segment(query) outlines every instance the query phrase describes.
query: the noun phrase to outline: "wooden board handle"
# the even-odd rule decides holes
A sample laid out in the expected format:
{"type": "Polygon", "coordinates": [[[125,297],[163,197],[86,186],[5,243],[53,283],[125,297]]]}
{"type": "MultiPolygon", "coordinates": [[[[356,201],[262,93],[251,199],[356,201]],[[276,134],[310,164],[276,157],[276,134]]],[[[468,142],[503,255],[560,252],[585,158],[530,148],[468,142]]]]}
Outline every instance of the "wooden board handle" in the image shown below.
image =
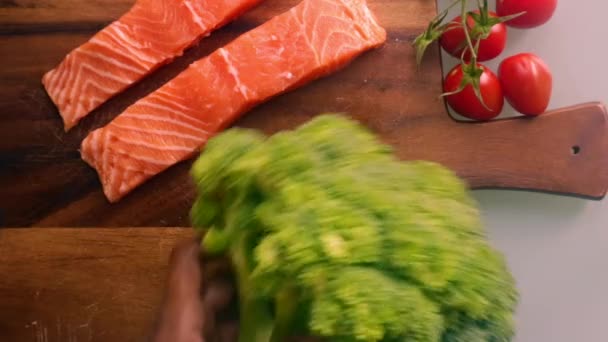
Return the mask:
{"type": "Polygon", "coordinates": [[[494,187],[528,189],[560,193],[575,194],[592,198],[602,198],[606,193],[608,185],[608,116],[605,106],[600,103],[588,103],[552,111],[535,118],[514,118],[485,123],[477,123],[452,125],[452,129],[440,133],[450,144],[449,150],[458,150],[467,152],[452,156],[445,154],[438,157],[439,161],[443,161],[447,166],[451,166],[475,188],[494,187]]]}

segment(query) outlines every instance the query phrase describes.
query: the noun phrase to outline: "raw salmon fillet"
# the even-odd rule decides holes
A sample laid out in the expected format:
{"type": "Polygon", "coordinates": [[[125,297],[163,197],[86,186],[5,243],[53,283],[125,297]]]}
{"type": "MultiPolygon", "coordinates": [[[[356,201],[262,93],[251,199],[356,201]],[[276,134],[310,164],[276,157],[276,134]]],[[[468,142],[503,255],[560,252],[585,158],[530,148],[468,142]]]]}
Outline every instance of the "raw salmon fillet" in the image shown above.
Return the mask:
{"type": "Polygon", "coordinates": [[[63,120],[66,131],[76,125],[80,119],[109,99],[165,63],[182,54],[184,50],[193,45],[213,30],[228,22],[262,0],[138,0],[128,13],[99,32],[87,42],[69,53],[57,67],[45,74],[42,81],[49,95],[58,108],[63,120]]]}
{"type": "Polygon", "coordinates": [[[129,107],[106,126],[89,134],[83,142],[81,148],[82,158],[97,170],[107,198],[113,203],[148,179],[180,161],[192,157],[212,135],[224,128],[249,109],[271,97],[327,74],[346,64],[364,51],[381,45],[386,40],[386,32],[377,22],[363,0],[306,0],[297,6],[239,37],[231,43],[189,66],[186,70],[157,90],[129,107]]]}

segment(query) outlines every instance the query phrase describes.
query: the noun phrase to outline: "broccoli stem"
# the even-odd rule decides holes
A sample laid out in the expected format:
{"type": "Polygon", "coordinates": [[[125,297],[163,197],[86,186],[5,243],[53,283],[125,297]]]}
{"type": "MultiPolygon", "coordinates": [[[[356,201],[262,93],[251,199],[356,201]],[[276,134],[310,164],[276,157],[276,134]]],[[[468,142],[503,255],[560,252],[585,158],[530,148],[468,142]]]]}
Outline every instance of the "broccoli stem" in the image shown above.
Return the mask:
{"type": "MultiPolygon", "coordinates": [[[[275,311],[273,315],[269,301],[257,298],[250,293],[251,289],[249,285],[252,266],[250,252],[251,234],[242,234],[229,251],[237,280],[239,296],[239,342],[281,342],[292,333],[297,311],[299,294],[293,285],[285,285],[278,293],[275,299],[275,311]]],[[[202,241],[202,246],[208,253],[217,254],[225,252],[229,245],[229,240],[233,238],[228,230],[221,230],[213,228],[208,230],[202,241]]]]}
{"type": "Polygon", "coordinates": [[[278,293],[275,299],[275,320],[274,329],[270,341],[273,342],[281,342],[292,333],[298,307],[298,292],[293,286],[286,286],[278,293]]]}
{"type": "MultiPolygon", "coordinates": [[[[275,316],[274,318],[269,309],[269,302],[257,299],[249,299],[245,297],[241,297],[240,308],[240,319],[239,342],[283,342],[292,332],[298,306],[297,293],[291,286],[284,289],[277,295],[275,305],[275,316]]],[[[241,293],[246,293],[247,289],[242,289],[241,293]]]]}
{"type": "Polygon", "coordinates": [[[216,228],[212,228],[207,230],[201,244],[202,248],[207,252],[212,255],[217,255],[223,253],[228,249],[230,241],[230,234],[226,231],[216,228]]]}
{"type": "Polygon", "coordinates": [[[245,233],[239,240],[231,251],[232,262],[235,270],[237,280],[239,296],[239,342],[269,342],[274,328],[274,319],[271,314],[269,305],[266,301],[259,299],[252,299],[250,293],[249,281],[251,272],[251,267],[247,251],[249,235],[245,233]]]}
{"type": "Polygon", "coordinates": [[[241,298],[240,305],[239,342],[269,342],[273,334],[274,320],[265,302],[260,300],[250,300],[241,298]]]}

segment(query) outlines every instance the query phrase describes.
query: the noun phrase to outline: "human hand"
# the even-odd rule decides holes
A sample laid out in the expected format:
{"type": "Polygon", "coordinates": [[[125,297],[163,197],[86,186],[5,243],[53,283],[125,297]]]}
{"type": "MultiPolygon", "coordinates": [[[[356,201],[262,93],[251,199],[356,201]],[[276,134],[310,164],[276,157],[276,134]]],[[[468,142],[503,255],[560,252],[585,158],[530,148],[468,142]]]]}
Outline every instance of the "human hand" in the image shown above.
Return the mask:
{"type": "Polygon", "coordinates": [[[205,276],[203,276],[199,241],[192,240],[181,243],[175,247],[171,254],[164,301],[161,307],[158,323],[152,341],[157,342],[192,342],[215,341],[237,341],[237,333],[235,324],[216,324],[216,314],[229,305],[233,292],[233,286],[221,276],[229,271],[229,266],[226,261],[216,260],[205,262],[204,268],[205,276]]]}

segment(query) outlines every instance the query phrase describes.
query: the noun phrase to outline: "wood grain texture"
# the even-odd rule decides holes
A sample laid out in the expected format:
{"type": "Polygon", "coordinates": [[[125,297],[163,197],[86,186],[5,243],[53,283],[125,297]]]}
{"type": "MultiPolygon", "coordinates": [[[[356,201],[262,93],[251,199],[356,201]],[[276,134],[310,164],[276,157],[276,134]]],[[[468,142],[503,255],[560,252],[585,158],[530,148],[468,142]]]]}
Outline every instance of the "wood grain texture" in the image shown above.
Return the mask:
{"type": "MultiPolygon", "coordinates": [[[[246,114],[236,125],[258,128],[268,133],[295,127],[321,112],[345,112],[367,125],[395,148],[401,159],[433,159],[452,168],[474,187],[506,187],[574,194],[596,198],[604,196],[608,184],[608,156],[604,152],[608,146],[608,125],[604,108],[598,104],[588,104],[556,111],[534,120],[519,119],[480,124],[460,123],[450,118],[443,102],[437,96],[441,91],[441,70],[438,48],[432,48],[421,70],[416,70],[411,42],[435,13],[435,2],[426,0],[369,0],[370,6],[388,32],[388,40],[385,46],[360,57],[344,70],[292,92],[278,97],[246,114]],[[573,146],[579,146],[579,154],[570,153],[573,146]]],[[[139,98],[149,93],[179,73],[191,62],[206,55],[239,35],[296,4],[298,0],[268,0],[233,23],[214,33],[180,58],[101,106],[67,134],[63,132],[60,116],[39,82],[43,73],[57,65],[66,53],[88,39],[99,28],[116,18],[133,4],[131,0],[101,0],[84,2],[72,0],[16,0],[0,2],[0,52],[3,66],[0,73],[0,226],[188,226],[188,212],[194,193],[188,175],[190,161],[179,164],[146,183],[118,203],[111,206],[104,198],[95,172],[79,159],[79,143],[92,129],[102,126],[139,98]]]]}
{"type": "Polygon", "coordinates": [[[117,0],[92,1],[70,0],[55,1],[50,0],[5,0],[0,3],[0,34],[23,34],[41,32],[67,32],[99,30],[129,9],[132,3],[131,1],[117,0]]]}
{"type": "Polygon", "coordinates": [[[78,341],[144,341],[151,331],[162,297],[167,268],[168,257],[176,242],[193,237],[193,230],[186,228],[164,228],[68,229],[33,228],[29,229],[0,229],[0,316],[0,340],[6,342],[25,342],[34,341],[55,342],[78,341]]]}

